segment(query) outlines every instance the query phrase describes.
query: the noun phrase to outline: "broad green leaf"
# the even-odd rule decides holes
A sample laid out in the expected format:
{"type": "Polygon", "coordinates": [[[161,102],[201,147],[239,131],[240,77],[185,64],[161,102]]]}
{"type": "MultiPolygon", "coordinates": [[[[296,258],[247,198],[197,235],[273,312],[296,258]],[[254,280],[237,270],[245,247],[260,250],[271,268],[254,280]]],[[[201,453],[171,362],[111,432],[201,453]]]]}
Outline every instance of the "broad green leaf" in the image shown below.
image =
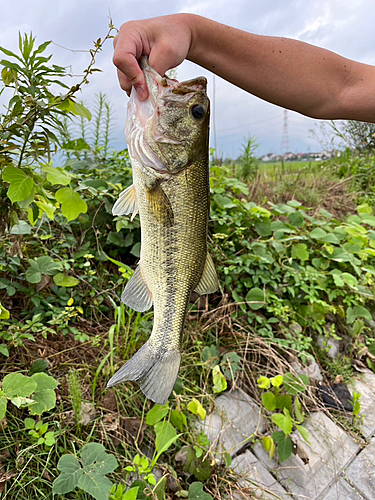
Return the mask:
{"type": "Polygon", "coordinates": [[[37,387],[33,395],[33,399],[36,403],[30,407],[30,415],[40,415],[44,412],[49,410],[55,407],[56,403],[56,397],[55,390],[58,386],[58,382],[52,377],[45,373],[42,372],[32,375],[31,379],[37,383],[37,387]]]}
{"type": "Polygon", "coordinates": [[[5,66],[1,72],[1,77],[6,87],[13,83],[17,81],[17,71],[14,70],[6,67],[5,66]]]}
{"type": "Polygon", "coordinates": [[[178,436],[176,433],[176,431],[170,422],[164,421],[163,422],[159,422],[155,424],[154,428],[156,436],[155,443],[155,447],[158,454],[159,455],[165,451],[177,440],[178,436]]]}
{"type": "Polygon", "coordinates": [[[19,408],[22,408],[30,406],[34,403],[34,400],[30,398],[19,396],[14,396],[10,398],[10,400],[13,404],[19,408]]]}
{"type": "Polygon", "coordinates": [[[356,277],[349,273],[345,272],[344,271],[341,275],[342,280],[347,284],[352,287],[357,287],[358,283],[356,277]]]}
{"type": "Polygon", "coordinates": [[[185,415],[180,411],[176,410],[172,410],[170,413],[170,421],[174,427],[175,427],[181,432],[185,431],[184,430],[187,426],[187,420],[185,415]]]}
{"type": "Polygon", "coordinates": [[[282,394],[284,395],[278,395],[276,398],[275,404],[277,409],[282,409],[282,411],[285,407],[289,412],[291,415],[292,413],[292,400],[291,396],[282,394]]]}
{"type": "Polygon", "coordinates": [[[259,288],[255,287],[250,290],[249,291],[246,296],[245,299],[249,306],[252,310],[256,310],[260,309],[266,305],[265,300],[265,295],[263,291],[259,288]]]}
{"type": "Polygon", "coordinates": [[[332,275],[335,285],[341,287],[345,285],[345,283],[342,278],[342,272],[338,270],[335,269],[330,272],[331,276],[332,275]]]}
{"type": "Polygon", "coordinates": [[[165,493],[167,478],[167,476],[163,476],[158,482],[154,488],[153,490],[153,494],[156,495],[157,499],[158,500],[165,500],[165,493]]]}
{"type": "Polygon", "coordinates": [[[37,387],[37,382],[32,379],[33,378],[26,377],[20,373],[12,373],[5,376],[2,384],[2,388],[4,393],[7,398],[12,398],[16,397],[27,398],[34,392],[37,387]]]}
{"type": "Polygon", "coordinates": [[[307,249],[307,245],[302,243],[298,244],[293,244],[292,249],[292,258],[294,259],[298,259],[302,262],[303,262],[309,259],[309,255],[307,249]]]}
{"type": "Polygon", "coordinates": [[[10,315],[9,311],[3,307],[1,303],[0,304],[0,320],[7,319],[9,319],[10,315]]]}
{"type": "Polygon", "coordinates": [[[168,402],[163,405],[161,405],[155,404],[151,410],[147,413],[146,420],[147,425],[153,426],[154,425],[158,422],[160,421],[168,414],[169,410],[169,406],[168,402]]]}
{"type": "Polygon", "coordinates": [[[220,354],[218,348],[214,345],[210,345],[212,346],[205,346],[202,351],[201,354],[203,361],[215,360],[215,358],[219,358],[220,354]]]}
{"type": "Polygon", "coordinates": [[[79,116],[81,116],[85,118],[90,121],[92,117],[91,112],[86,108],[82,105],[78,103],[75,101],[73,101],[73,113],[79,116]]]}
{"type": "Polygon", "coordinates": [[[67,186],[70,182],[72,175],[61,168],[59,167],[53,167],[50,165],[45,165],[41,168],[46,174],[47,172],[47,180],[53,185],[62,185],[67,186]]]}
{"type": "Polygon", "coordinates": [[[263,438],[262,436],[262,441],[263,447],[265,450],[269,455],[270,459],[272,459],[276,450],[275,444],[271,436],[264,436],[263,438]]]}
{"type": "Polygon", "coordinates": [[[294,376],[290,373],[284,374],[284,387],[288,394],[293,395],[304,392],[309,383],[309,378],[305,375],[294,376]]]}
{"type": "Polygon", "coordinates": [[[324,230],[323,229],[318,227],[313,229],[310,234],[310,237],[319,240],[321,240],[326,237],[328,233],[324,230]]]}
{"type": "Polygon", "coordinates": [[[56,192],[55,197],[57,201],[61,204],[61,212],[67,219],[69,221],[76,219],[80,213],[87,213],[87,204],[73,189],[69,188],[61,188],[56,192]]]}
{"type": "Polygon", "coordinates": [[[296,212],[288,214],[289,223],[295,227],[299,227],[303,226],[304,222],[302,213],[298,211],[296,211],[296,212]]]}
{"type": "Polygon", "coordinates": [[[264,376],[260,376],[257,381],[257,383],[258,387],[263,389],[267,389],[270,387],[271,383],[270,379],[264,376]]]}
{"type": "Polygon", "coordinates": [[[273,387],[277,387],[278,388],[282,385],[283,381],[283,377],[282,375],[278,375],[270,379],[270,381],[273,387]]]}
{"type": "Polygon", "coordinates": [[[347,310],[347,321],[349,324],[353,324],[358,318],[362,318],[366,319],[370,322],[372,320],[372,316],[369,310],[367,309],[363,306],[355,306],[353,307],[349,307],[347,310]]]}
{"type": "Polygon", "coordinates": [[[7,405],[7,398],[3,397],[5,396],[0,396],[0,422],[5,416],[7,405]]]}
{"type": "MultiPolygon", "coordinates": [[[[9,351],[8,347],[4,344],[0,344],[0,354],[6,357],[9,357],[9,351]]],[[[1,318],[1,308],[0,310],[0,320],[1,318]]]]}
{"type": "Polygon", "coordinates": [[[63,495],[72,491],[78,486],[79,479],[83,474],[83,472],[77,459],[77,458],[72,455],[65,455],[60,458],[58,463],[57,468],[62,472],[60,476],[55,479],[53,483],[53,495],[63,495]]]}
{"type": "Polygon", "coordinates": [[[303,412],[301,403],[298,397],[295,397],[293,405],[294,407],[294,412],[296,419],[298,423],[302,423],[304,421],[305,417],[303,412]]]}
{"type": "Polygon", "coordinates": [[[274,394],[270,392],[266,392],[262,394],[262,403],[266,410],[271,411],[273,411],[276,407],[276,399],[274,394]]]}
{"type": "Polygon", "coordinates": [[[357,207],[357,211],[360,216],[363,215],[371,215],[372,211],[372,208],[366,203],[365,203],[358,206],[357,207]]]}
{"type": "Polygon", "coordinates": [[[46,201],[35,201],[35,203],[39,208],[41,211],[45,213],[49,220],[54,220],[54,215],[56,208],[56,206],[51,204],[46,201]]]}
{"type": "Polygon", "coordinates": [[[118,467],[118,463],[114,455],[108,454],[105,450],[104,446],[98,443],[89,443],[82,448],[81,455],[82,464],[83,464],[85,468],[91,469],[95,474],[104,475],[112,472],[118,467]]]}
{"type": "Polygon", "coordinates": [[[292,420],[290,416],[287,416],[283,414],[275,414],[273,415],[272,416],[272,421],[285,433],[283,434],[289,435],[292,431],[292,420]]]}
{"type": "Polygon", "coordinates": [[[206,418],[206,412],[200,402],[195,398],[192,398],[194,399],[190,402],[189,403],[187,407],[189,411],[195,415],[198,415],[202,421],[203,420],[206,418]]]}
{"type": "Polygon", "coordinates": [[[20,169],[11,166],[4,168],[2,176],[3,180],[10,183],[7,193],[7,195],[12,202],[12,203],[25,200],[29,197],[33,189],[34,185],[33,179],[26,174],[20,169]]]}
{"type": "Polygon", "coordinates": [[[10,234],[17,235],[30,235],[31,233],[32,227],[25,221],[21,220],[11,228],[10,234]]]}
{"type": "Polygon", "coordinates": [[[292,441],[290,437],[291,436],[286,436],[283,432],[277,431],[272,434],[272,437],[274,441],[278,446],[277,450],[280,461],[283,462],[287,460],[291,455],[292,453],[292,441]]]}
{"type": "Polygon", "coordinates": [[[203,484],[200,482],[194,482],[189,486],[188,499],[189,500],[213,500],[213,497],[203,491],[203,484]]]}
{"type": "Polygon", "coordinates": [[[137,499],[137,495],[139,490],[139,486],[138,486],[131,488],[125,493],[121,499],[122,500],[135,500],[137,499]]]}
{"type": "Polygon", "coordinates": [[[213,384],[213,389],[214,393],[220,393],[226,390],[227,388],[227,382],[225,378],[220,369],[220,365],[216,365],[212,370],[213,384]]]}
{"type": "Polygon", "coordinates": [[[300,425],[296,425],[296,428],[304,440],[309,444],[310,444],[309,439],[309,434],[308,430],[304,427],[300,425]]]}
{"type": "Polygon", "coordinates": [[[56,442],[54,432],[50,431],[51,432],[47,432],[44,437],[46,446],[53,446],[55,443],[56,442]]]}
{"type": "Polygon", "coordinates": [[[80,281],[76,278],[71,276],[67,276],[62,273],[59,273],[55,275],[54,274],[53,279],[54,283],[58,286],[63,287],[73,287],[79,284],[80,281]]]}
{"type": "Polygon", "coordinates": [[[35,425],[35,420],[30,418],[25,418],[24,422],[25,426],[25,429],[31,430],[29,429],[34,429],[35,425]]]}
{"type": "Polygon", "coordinates": [[[107,477],[103,476],[93,473],[89,467],[84,469],[83,473],[80,477],[78,481],[78,487],[85,491],[97,500],[108,500],[112,483],[107,477]]]}

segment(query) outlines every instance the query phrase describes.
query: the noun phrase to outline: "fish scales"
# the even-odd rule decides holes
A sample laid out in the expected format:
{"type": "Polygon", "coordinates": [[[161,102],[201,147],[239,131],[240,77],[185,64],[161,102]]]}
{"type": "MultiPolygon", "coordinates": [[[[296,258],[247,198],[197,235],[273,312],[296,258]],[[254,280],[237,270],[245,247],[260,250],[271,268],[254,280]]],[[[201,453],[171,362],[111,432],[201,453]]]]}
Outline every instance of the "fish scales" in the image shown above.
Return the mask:
{"type": "Polygon", "coordinates": [[[159,404],[164,404],[172,391],[180,367],[183,330],[192,290],[200,294],[215,292],[218,286],[217,278],[212,261],[207,252],[207,231],[209,207],[208,132],[209,116],[209,102],[205,92],[206,81],[203,77],[181,83],[160,76],[149,66],[144,58],[141,63],[150,91],[149,102],[140,102],[134,90],[129,102],[126,134],[133,171],[133,185],[122,193],[113,209],[114,215],[135,214],[139,211],[141,227],[141,245],[140,262],[122,296],[123,303],[139,311],[144,311],[154,305],[154,323],[151,337],[132,358],[109,380],[108,386],[113,386],[128,380],[136,381],[146,396],[159,404]]]}

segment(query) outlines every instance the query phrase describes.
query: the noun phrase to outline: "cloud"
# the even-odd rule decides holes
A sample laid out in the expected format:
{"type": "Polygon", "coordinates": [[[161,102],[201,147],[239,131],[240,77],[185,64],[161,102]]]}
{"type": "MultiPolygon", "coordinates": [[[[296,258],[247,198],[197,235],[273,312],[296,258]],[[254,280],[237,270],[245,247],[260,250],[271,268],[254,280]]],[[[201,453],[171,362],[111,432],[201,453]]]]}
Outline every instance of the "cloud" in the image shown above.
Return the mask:
{"type": "MultiPolygon", "coordinates": [[[[33,0],[32,7],[28,0],[2,1],[0,24],[0,45],[16,51],[18,46],[18,31],[28,33],[32,30],[39,43],[52,39],[56,44],[70,49],[89,50],[92,46],[92,41],[106,34],[110,15],[117,27],[129,20],[181,12],[191,12],[209,17],[217,21],[256,33],[296,38],[337,52],[344,56],[375,65],[375,32],[373,25],[375,6],[373,0],[353,0],[346,2],[339,0],[312,0],[308,3],[304,0],[265,0],[258,2],[250,0],[183,0],[158,2],[154,0],[83,0],[79,2],[71,0],[55,0],[52,7],[50,0],[33,0]]],[[[223,156],[238,156],[242,142],[250,135],[256,135],[262,152],[280,152],[283,127],[283,109],[254,97],[217,77],[216,84],[215,115],[218,149],[223,156]]],[[[116,127],[116,144],[124,145],[123,131],[125,120],[127,96],[118,86],[115,68],[112,63],[112,44],[110,40],[97,58],[97,65],[103,72],[91,76],[89,85],[83,90],[81,97],[92,107],[96,93],[105,92],[113,104],[116,127]]],[[[291,112],[289,116],[289,135],[292,151],[305,148],[318,149],[318,145],[311,140],[309,130],[318,122],[291,112]]],[[[50,45],[54,63],[70,67],[73,74],[80,75],[90,60],[89,52],[72,52],[55,45],[50,45]]],[[[209,95],[213,100],[213,75],[191,63],[186,62],[178,68],[178,79],[187,79],[200,75],[206,76],[209,81],[209,95]]],[[[68,81],[74,83],[74,77],[68,81]]]]}

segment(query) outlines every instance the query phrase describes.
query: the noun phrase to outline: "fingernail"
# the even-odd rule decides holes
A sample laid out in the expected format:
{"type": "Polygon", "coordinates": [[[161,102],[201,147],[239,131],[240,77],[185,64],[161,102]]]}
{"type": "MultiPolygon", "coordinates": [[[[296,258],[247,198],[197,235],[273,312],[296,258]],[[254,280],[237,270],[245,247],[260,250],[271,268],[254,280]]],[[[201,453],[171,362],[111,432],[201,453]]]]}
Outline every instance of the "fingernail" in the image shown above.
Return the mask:
{"type": "Polygon", "coordinates": [[[136,90],[139,97],[142,101],[146,99],[147,97],[146,93],[142,87],[137,87],[136,90]]]}

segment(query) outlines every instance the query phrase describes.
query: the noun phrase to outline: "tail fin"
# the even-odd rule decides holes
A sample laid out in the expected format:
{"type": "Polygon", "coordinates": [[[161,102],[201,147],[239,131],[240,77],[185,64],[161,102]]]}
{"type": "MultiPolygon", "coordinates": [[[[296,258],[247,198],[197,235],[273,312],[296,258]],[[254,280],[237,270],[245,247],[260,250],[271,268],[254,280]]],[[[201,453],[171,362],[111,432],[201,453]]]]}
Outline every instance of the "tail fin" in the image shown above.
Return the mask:
{"type": "Polygon", "coordinates": [[[140,388],[146,397],[156,403],[162,405],[167,401],[172,391],[179,372],[181,357],[181,352],[175,351],[154,352],[147,341],[132,358],[119,370],[115,374],[108,383],[106,387],[111,387],[119,384],[125,381],[135,381],[139,384],[140,388]]]}

